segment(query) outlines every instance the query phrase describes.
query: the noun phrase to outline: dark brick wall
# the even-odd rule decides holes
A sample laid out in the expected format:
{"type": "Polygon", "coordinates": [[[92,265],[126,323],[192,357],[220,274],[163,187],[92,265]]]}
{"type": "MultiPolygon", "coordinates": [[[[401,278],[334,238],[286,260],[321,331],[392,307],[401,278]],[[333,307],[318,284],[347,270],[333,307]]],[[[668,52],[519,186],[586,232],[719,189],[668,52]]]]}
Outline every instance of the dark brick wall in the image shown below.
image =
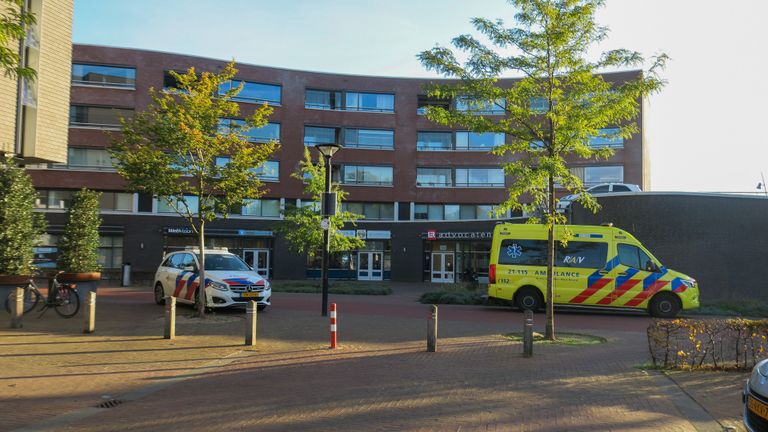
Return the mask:
{"type": "Polygon", "coordinates": [[[768,263],[768,199],[761,197],[722,196],[702,194],[642,193],[643,194],[603,197],[599,199],[602,209],[595,215],[577,206],[573,209],[572,220],[573,224],[598,224],[604,222],[613,222],[615,226],[628,230],[640,241],[666,266],[690,275],[700,282],[701,295],[704,300],[731,298],[752,298],[768,300],[768,279],[765,274],[768,263]]]}

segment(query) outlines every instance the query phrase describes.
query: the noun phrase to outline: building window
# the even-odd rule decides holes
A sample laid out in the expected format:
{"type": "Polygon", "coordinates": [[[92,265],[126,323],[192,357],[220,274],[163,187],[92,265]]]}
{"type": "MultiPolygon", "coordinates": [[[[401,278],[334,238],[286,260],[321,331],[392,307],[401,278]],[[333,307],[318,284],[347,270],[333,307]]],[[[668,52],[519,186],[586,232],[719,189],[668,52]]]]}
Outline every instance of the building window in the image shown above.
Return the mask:
{"type": "Polygon", "coordinates": [[[338,91],[312,90],[307,89],[305,93],[305,108],[331,110],[343,110],[343,105],[342,92],[338,91]]]}
{"type": "Polygon", "coordinates": [[[417,186],[426,187],[449,187],[453,186],[453,173],[451,168],[417,168],[417,186]]]}
{"type": "Polygon", "coordinates": [[[417,101],[417,115],[426,115],[426,108],[431,106],[435,107],[439,107],[444,109],[449,110],[451,106],[451,99],[442,99],[430,97],[426,95],[419,95],[417,101]]]}
{"type": "Polygon", "coordinates": [[[394,149],[394,130],[358,129],[343,129],[344,141],[344,146],[351,148],[382,149],[394,149]]]}
{"type": "Polygon", "coordinates": [[[456,132],[456,150],[489,150],[495,147],[503,145],[505,136],[504,133],[498,133],[488,132],[482,133],[474,132],[462,131],[460,132],[456,132]]]}
{"type": "Polygon", "coordinates": [[[504,187],[504,173],[502,169],[498,168],[458,168],[455,170],[456,176],[455,186],[460,187],[504,187]]]}
{"type": "Polygon", "coordinates": [[[349,165],[345,165],[341,167],[342,173],[342,180],[344,184],[362,185],[391,186],[393,183],[393,170],[391,166],[371,166],[349,165]]]}
{"type": "Polygon", "coordinates": [[[394,94],[380,93],[346,92],[338,91],[306,89],[305,94],[305,108],[316,109],[358,111],[375,112],[394,112],[394,94]]]}
{"type": "Polygon", "coordinates": [[[133,116],[135,110],[131,109],[97,106],[70,105],[70,126],[81,126],[116,129],[120,127],[120,119],[123,118],[129,121],[133,116]]]}
{"type": "Polygon", "coordinates": [[[111,192],[102,192],[100,198],[100,211],[108,211],[131,212],[133,209],[133,193],[111,192]]]}
{"type": "Polygon", "coordinates": [[[492,219],[494,206],[490,205],[460,204],[415,204],[414,209],[414,220],[485,220],[492,219]]]}
{"type": "Polygon", "coordinates": [[[422,187],[504,187],[504,174],[502,169],[498,168],[459,168],[455,169],[447,168],[417,168],[417,186],[422,187]]]}
{"type": "MultiPolygon", "coordinates": [[[[198,212],[199,206],[199,198],[196,196],[185,196],[186,206],[183,201],[176,201],[176,207],[180,211],[184,212],[185,206],[189,208],[190,213],[195,214],[198,212]]],[[[159,196],[157,200],[157,213],[176,213],[174,206],[170,205],[167,198],[163,196],[159,196]]]]}
{"type": "Polygon", "coordinates": [[[620,183],[624,182],[624,166],[592,166],[590,167],[578,167],[570,168],[571,173],[580,178],[584,184],[584,185],[589,186],[602,183],[620,183]]]}
{"type": "Polygon", "coordinates": [[[220,133],[227,134],[234,131],[241,133],[249,142],[259,142],[280,141],[280,124],[270,122],[259,128],[247,128],[246,122],[241,119],[219,119],[219,129],[220,133]]]}
{"type": "Polygon", "coordinates": [[[99,240],[100,244],[98,251],[99,259],[99,265],[105,269],[110,269],[121,268],[123,261],[123,236],[100,236],[99,240]]]}
{"type": "Polygon", "coordinates": [[[494,101],[485,101],[479,100],[469,97],[457,97],[455,101],[455,108],[457,111],[468,112],[480,115],[500,115],[505,113],[505,100],[504,98],[494,101]]]}
{"type": "Polygon", "coordinates": [[[621,136],[617,136],[620,132],[620,128],[604,128],[598,130],[598,135],[589,137],[589,147],[600,147],[623,148],[624,144],[624,140],[621,136]]]}
{"type": "Polygon", "coordinates": [[[363,215],[365,220],[394,220],[394,203],[374,203],[352,202],[343,202],[341,207],[343,211],[348,211],[352,213],[363,215]]]}
{"type": "Polygon", "coordinates": [[[340,142],[339,138],[340,132],[339,128],[327,127],[304,126],[304,144],[308,146],[313,146],[317,144],[331,144],[340,142]]]}
{"type": "Polygon", "coordinates": [[[100,86],[107,87],[115,87],[135,89],[135,82],[136,72],[136,68],[86,64],[78,64],[76,63],[72,65],[72,83],[78,85],[100,86]]]}
{"type": "Polygon", "coordinates": [[[51,209],[64,210],[70,207],[72,196],[72,191],[58,190],[38,190],[38,196],[35,201],[35,208],[40,209],[51,209]]]}
{"type": "MultiPolygon", "coordinates": [[[[266,161],[260,166],[252,169],[260,180],[265,181],[275,182],[279,181],[279,161],[266,161]]],[[[217,166],[221,167],[226,166],[229,162],[231,157],[225,156],[217,157],[215,162],[217,166]]]]}
{"type": "Polygon", "coordinates": [[[242,215],[245,216],[261,217],[266,218],[276,218],[280,217],[280,199],[250,199],[245,201],[245,205],[242,206],[242,215]]]}
{"type": "Polygon", "coordinates": [[[238,87],[242,84],[242,89],[232,100],[241,102],[266,103],[277,105],[281,104],[281,86],[277,85],[265,84],[253,82],[236,80],[232,80],[221,84],[219,88],[219,95],[222,95],[231,90],[238,87]]]}
{"type": "Polygon", "coordinates": [[[531,111],[538,113],[546,113],[549,109],[549,103],[547,98],[543,97],[530,97],[529,102],[531,111]]]}
{"type": "Polygon", "coordinates": [[[67,166],[71,168],[84,168],[107,169],[113,169],[113,160],[106,149],[78,148],[68,147],[68,161],[67,166]]]}
{"type": "Polygon", "coordinates": [[[417,137],[417,150],[428,151],[436,151],[451,150],[453,147],[453,132],[418,132],[417,137]]]}

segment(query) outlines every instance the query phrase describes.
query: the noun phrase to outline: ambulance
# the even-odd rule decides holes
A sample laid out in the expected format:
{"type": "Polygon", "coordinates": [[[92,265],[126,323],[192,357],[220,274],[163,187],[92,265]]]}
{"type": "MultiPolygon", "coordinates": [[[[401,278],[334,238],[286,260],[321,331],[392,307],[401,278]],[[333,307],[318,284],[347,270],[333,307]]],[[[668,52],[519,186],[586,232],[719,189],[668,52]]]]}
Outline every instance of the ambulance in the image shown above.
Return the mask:
{"type": "MultiPolygon", "coordinates": [[[[555,305],[565,305],[646,310],[654,317],[673,318],[681,311],[699,307],[699,291],[697,282],[689,276],[664,267],[641,243],[625,230],[607,224],[602,226],[568,225],[571,237],[564,248],[560,243],[565,227],[555,226],[556,249],[553,280],[553,296],[555,305]]],[[[547,281],[547,248],[548,230],[546,225],[501,223],[494,228],[490,261],[488,296],[509,301],[519,308],[537,310],[544,306],[547,281]]]]}

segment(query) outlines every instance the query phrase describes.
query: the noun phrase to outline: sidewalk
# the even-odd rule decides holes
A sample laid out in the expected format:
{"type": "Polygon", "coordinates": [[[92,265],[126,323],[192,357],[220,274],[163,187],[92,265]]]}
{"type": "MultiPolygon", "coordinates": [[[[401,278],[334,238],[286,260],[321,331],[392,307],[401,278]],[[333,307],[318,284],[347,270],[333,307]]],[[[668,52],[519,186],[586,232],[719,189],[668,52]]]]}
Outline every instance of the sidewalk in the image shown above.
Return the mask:
{"type": "MultiPolygon", "coordinates": [[[[243,312],[223,312],[202,323],[179,316],[176,341],[162,340],[162,308],[153,304],[149,291],[101,288],[97,314],[97,334],[81,335],[82,319],[63,320],[50,311],[43,319],[26,318],[24,330],[0,330],[0,430],[13,430],[53,419],[51,430],[86,430],[90,431],[252,429],[268,431],[323,430],[515,430],[526,431],[575,430],[643,430],[688,431],[696,430],[665,393],[659,390],[658,378],[632,367],[645,360],[645,318],[562,314],[559,331],[575,331],[582,328],[608,339],[608,343],[591,347],[537,346],[533,359],[522,359],[520,346],[502,339],[499,334],[521,330],[520,313],[461,306],[441,306],[439,353],[425,353],[426,306],[413,303],[413,294],[406,291],[387,297],[335,296],[330,300],[339,302],[339,351],[327,350],[328,319],[319,315],[319,296],[275,293],[275,306],[259,316],[259,337],[256,349],[243,349],[243,312]],[[93,408],[112,397],[122,402],[114,408],[93,408]]],[[[191,315],[193,310],[179,306],[179,315],[191,315]]],[[[543,315],[536,315],[537,327],[543,324],[543,315]]]]}

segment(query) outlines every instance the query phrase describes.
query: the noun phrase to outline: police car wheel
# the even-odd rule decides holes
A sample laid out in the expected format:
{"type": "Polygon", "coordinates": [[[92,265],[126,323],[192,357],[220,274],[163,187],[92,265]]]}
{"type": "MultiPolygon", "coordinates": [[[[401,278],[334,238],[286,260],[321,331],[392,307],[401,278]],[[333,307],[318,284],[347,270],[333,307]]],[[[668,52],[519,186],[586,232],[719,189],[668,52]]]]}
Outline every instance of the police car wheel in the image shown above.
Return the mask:
{"type": "Polygon", "coordinates": [[[156,304],[160,305],[164,305],[165,303],[165,297],[163,288],[160,282],[159,282],[155,285],[154,292],[154,297],[156,304]]]}
{"type": "Polygon", "coordinates": [[[663,292],[654,296],[649,303],[649,312],[652,316],[660,318],[674,318],[679,312],[681,307],[679,300],[676,295],[669,292],[663,292]]]}
{"type": "Polygon", "coordinates": [[[530,287],[519,289],[515,297],[515,303],[517,307],[523,310],[531,310],[535,311],[541,309],[543,306],[544,302],[538,289],[530,287]]]}
{"type": "Polygon", "coordinates": [[[264,311],[267,307],[267,305],[257,305],[257,310],[260,311],[264,311]]]}

